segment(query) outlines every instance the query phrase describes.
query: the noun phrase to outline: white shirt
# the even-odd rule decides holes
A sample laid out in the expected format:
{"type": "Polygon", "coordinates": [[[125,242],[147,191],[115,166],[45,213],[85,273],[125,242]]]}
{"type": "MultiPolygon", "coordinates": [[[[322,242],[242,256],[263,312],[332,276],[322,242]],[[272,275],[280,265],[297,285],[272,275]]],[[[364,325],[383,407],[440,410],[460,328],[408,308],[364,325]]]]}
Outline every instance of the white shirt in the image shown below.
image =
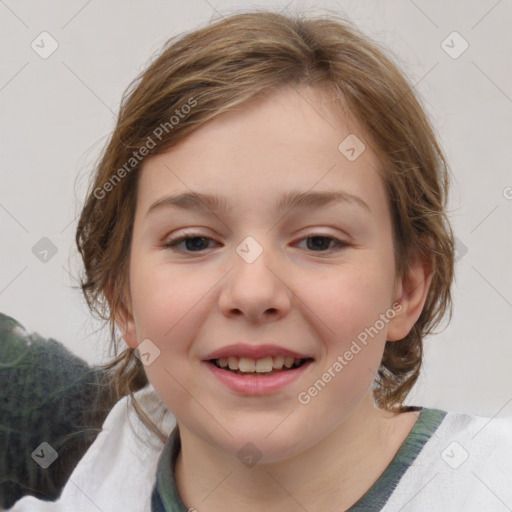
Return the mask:
{"type": "MultiPolygon", "coordinates": [[[[437,429],[424,446],[412,464],[407,469],[381,512],[456,512],[503,512],[512,510],[512,417],[493,419],[453,412],[448,412],[437,429]]],[[[155,482],[158,459],[165,445],[143,425],[130,404],[129,397],[124,397],[114,407],[106,418],[102,430],[78,464],[68,480],[59,499],[54,502],[45,502],[32,497],[23,497],[8,512],[151,512],[150,498],[155,482]]],[[[164,434],[169,435],[177,423],[174,417],[165,407],[149,384],[134,396],[164,434]]]]}

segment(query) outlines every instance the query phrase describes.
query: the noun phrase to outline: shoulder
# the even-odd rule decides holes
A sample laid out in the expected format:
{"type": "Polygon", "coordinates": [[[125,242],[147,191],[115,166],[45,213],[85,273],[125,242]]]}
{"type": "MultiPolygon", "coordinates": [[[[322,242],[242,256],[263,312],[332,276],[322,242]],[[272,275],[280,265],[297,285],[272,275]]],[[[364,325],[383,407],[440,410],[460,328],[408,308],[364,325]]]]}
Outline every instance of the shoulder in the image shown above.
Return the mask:
{"type": "Polygon", "coordinates": [[[96,367],[92,367],[68,350],[64,344],[52,338],[46,338],[35,332],[29,333],[22,324],[10,316],[0,313],[0,396],[2,429],[0,433],[0,506],[7,507],[26,494],[43,495],[48,499],[56,499],[73,469],[95,437],[113,402],[107,387],[103,386],[104,372],[96,367]],[[59,455],[58,459],[47,468],[43,469],[33,462],[31,455],[42,441],[47,442],[59,455]],[[102,407],[95,407],[96,400],[101,398],[102,407]]]}
{"type": "Polygon", "coordinates": [[[504,417],[487,417],[455,412],[447,412],[444,420],[439,429],[440,441],[445,440],[465,446],[468,451],[468,459],[471,452],[476,460],[479,457],[492,458],[496,460],[503,459],[507,461],[512,469],[512,416],[504,417]]]}
{"type": "MultiPolygon", "coordinates": [[[[147,428],[138,417],[131,403],[130,397],[126,396],[117,402],[105,420],[101,432],[80,461],[71,475],[59,499],[53,503],[39,501],[33,498],[25,498],[19,501],[10,512],[35,512],[39,511],[64,512],[72,509],[79,510],[82,505],[86,511],[93,501],[96,508],[105,512],[123,510],[140,510],[141,512],[150,510],[150,497],[156,474],[156,468],[164,443],[147,428]]],[[[174,416],[165,407],[149,384],[134,395],[138,403],[165,435],[169,435],[176,423],[174,416]]]]}
{"type": "Polygon", "coordinates": [[[476,511],[480,510],[507,511],[512,507],[512,429],[512,417],[486,417],[458,412],[444,412],[444,418],[432,434],[415,460],[405,473],[384,509],[385,511],[392,510],[407,503],[409,508],[405,507],[403,511],[452,510],[476,511]]]}

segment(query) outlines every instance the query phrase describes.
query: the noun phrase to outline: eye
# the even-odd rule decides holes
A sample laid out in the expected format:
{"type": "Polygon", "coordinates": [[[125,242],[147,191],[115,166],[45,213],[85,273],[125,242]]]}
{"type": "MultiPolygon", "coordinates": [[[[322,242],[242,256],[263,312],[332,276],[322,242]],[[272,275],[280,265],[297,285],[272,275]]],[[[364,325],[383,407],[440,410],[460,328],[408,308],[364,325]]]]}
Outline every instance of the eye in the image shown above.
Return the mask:
{"type": "Polygon", "coordinates": [[[339,250],[349,245],[348,243],[339,240],[333,237],[322,235],[318,235],[314,236],[311,236],[301,239],[312,243],[307,243],[307,248],[316,252],[327,252],[323,249],[331,250],[333,249],[339,250]],[[334,246],[329,249],[328,245],[329,246],[332,241],[334,246]]]}
{"type": "Polygon", "coordinates": [[[198,252],[205,249],[205,245],[205,241],[212,240],[211,238],[205,237],[198,233],[187,233],[176,238],[168,240],[163,246],[165,248],[171,249],[178,252],[183,252],[183,250],[177,247],[185,241],[186,252],[198,252]]]}
{"type": "MultiPolygon", "coordinates": [[[[187,233],[176,238],[169,240],[162,245],[162,247],[178,252],[199,252],[208,249],[208,242],[214,240],[210,238],[203,236],[199,233],[187,233]],[[185,243],[185,249],[179,248],[179,245],[185,243]]],[[[327,252],[331,250],[340,250],[351,245],[346,242],[340,240],[336,238],[323,235],[317,235],[315,236],[309,236],[300,240],[300,242],[307,241],[307,249],[316,252],[327,252]]]]}

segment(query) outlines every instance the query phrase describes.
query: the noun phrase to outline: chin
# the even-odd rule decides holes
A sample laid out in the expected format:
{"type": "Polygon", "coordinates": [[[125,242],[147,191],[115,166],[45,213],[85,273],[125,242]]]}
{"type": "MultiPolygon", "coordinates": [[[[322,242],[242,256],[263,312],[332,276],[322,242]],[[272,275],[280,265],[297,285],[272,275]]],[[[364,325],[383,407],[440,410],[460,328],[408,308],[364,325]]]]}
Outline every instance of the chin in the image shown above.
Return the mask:
{"type": "Polygon", "coordinates": [[[305,435],[307,428],[303,425],[294,424],[286,419],[281,424],[282,416],[278,420],[268,421],[242,421],[237,424],[231,423],[229,430],[233,437],[223,435],[222,440],[212,439],[213,443],[221,447],[249,467],[253,464],[272,464],[285,461],[298,455],[309,447],[308,439],[305,435]]]}

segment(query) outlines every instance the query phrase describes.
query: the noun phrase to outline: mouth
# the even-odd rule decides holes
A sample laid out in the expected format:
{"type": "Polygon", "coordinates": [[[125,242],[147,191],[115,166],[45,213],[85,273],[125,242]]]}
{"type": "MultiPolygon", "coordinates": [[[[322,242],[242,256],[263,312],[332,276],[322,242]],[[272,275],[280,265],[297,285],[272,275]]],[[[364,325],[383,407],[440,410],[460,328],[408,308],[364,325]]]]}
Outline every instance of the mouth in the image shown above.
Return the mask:
{"type": "Polygon", "coordinates": [[[208,360],[208,363],[220,369],[233,374],[251,377],[266,377],[281,374],[295,370],[313,361],[313,358],[297,358],[289,356],[278,355],[276,356],[269,356],[257,359],[246,357],[241,357],[231,356],[208,360]]]}

